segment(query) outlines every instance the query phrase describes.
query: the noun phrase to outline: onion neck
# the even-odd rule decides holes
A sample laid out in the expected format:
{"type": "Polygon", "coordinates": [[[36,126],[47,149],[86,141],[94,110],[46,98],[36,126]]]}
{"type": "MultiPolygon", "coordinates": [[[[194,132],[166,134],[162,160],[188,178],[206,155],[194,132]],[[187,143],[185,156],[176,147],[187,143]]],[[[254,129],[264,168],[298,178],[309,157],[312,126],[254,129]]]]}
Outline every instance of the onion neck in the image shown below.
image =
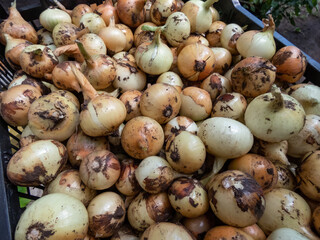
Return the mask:
{"type": "Polygon", "coordinates": [[[33,59],[35,59],[37,61],[41,61],[43,58],[44,57],[43,50],[39,48],[36,49],[30,52],[33,59]]]}
{"type": "Polygon", "coordinates": [[[14,0],[11,4],[11,8],[15,8],[16,10],[16,0],[14,0]]]}
{"type": "Polygon", "coordinates": [[[272,85],[271,92],[271,93],[274,97],[274,100],[272,102],[272,108],[275,110],[273,111],[278,111],[284,107],[284,101],[281,91],[276,85],[272,85]]]}
{"type": "Polygon", "coordinates": [[[298,231],[299,232],[311,240],[319,240],[320,238],[311,230],[310,226],[303,226],[305,227],[301,227],[301,229],[297,229],[298,231]]]}
{"type": "Polygon", "coordinates": [[[80,51],[80,52],[84,58],[86,62],[88,67],[90,68],[94,68],[96,65],[96,63],[89,53],[86,51],[83,45],[80,41],[76,40],[76,42],[80,51]]]}
{"type": "Polygon", "coordinates": [[[145,25],[143,26],[142,26],[141,30],[146,31],[151,31],[155,32],[160,28],[162,27],[155,26],[145,25]]]}
{"type": "Polygon", "coordinates": [[[108,27],[115,27],[115,23],[116,25],[114,16],[113,14],[110,18],[108,27]]]}
{"type": "Polygon", "coordinates": [[[85,34],[89,33],[90,31],[87,27],[77,32],[76,36],[75,34],[75,39],[77,39],[84,35],[85,34]]]}
{"type": "Polygon", "coordinates": [[[262,31],[265,32],[271,32],[272,34],[273,35],[275,31],[275,24],[271,14],[269,14],[267,19],[262,19],[262,21],[264,25],[264,27],[262,31]]]}
{"type": "Polygon", "coordinates": [[[70,16],[72,14],[72,10],[68,10],[57,0],[53,0],[56,5],[62,10],[69,14],[70,16]]]}
{"type": "Polygon", "coordinates": [[[203,7],[208,10],[209,10],[210,7],[215,3],[219,1],[220,0],[207,0],[203,3],[203,7]]]}

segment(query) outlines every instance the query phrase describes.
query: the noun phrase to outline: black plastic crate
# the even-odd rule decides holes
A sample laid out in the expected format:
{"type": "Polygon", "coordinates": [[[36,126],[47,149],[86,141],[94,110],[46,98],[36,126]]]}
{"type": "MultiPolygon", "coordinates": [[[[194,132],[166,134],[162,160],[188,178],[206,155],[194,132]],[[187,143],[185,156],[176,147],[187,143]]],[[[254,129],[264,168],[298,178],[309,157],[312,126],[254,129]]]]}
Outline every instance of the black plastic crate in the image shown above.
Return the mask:
{"type": "MultiPolygon", "coordinates": [[[[15,227],[24,209],[20,209],[19,197],[31,199],[36,199],[37,197],[33,196],[29,188],[25,194],[18,191],[17,186],[10,183],[6,176],[6,166],[12,155],[13,151],[18,150],[18,142],[21,131],[17,128],[11,127],[6,124],[2,118],[0,120],[0,181],[0,231],[2,240],[9,240],[13,239],[15,227]]],[[[213,5],[219,12],[222,20],[228,23],[236,23],[242,26],[247,25],[247,30],[255,29],[259,30],[263,28],[262,22],[248,11],[241,6],[238,0],[221,0],[213,5]]],[[[39,28],[39,24],[36,18],[50,5],[54,5],[52,1],[48,0],[30,0],[30,5],[18,0],[17,7],[25,19],[31,22],[35,28],[39,28]]],[[[12,79],[14,71],[10,67],[5,60],[4,55],[4,46],[0,45],[0,91],[4,91],[12,79]]],[[[304,77],[306,82],[312,82],[320,87],[320,64],[305,53],[308,63],[304,77]]],[[[0,21],[7,18],[8,14],[8,6],[11,4],[6,0],[0,0],[0,21]]],[[[276,31],[274,35],[277,44],[277,48],[290,45],[294,45],[278,33],[276,31]]],[[[83,3],[101,3],[101,1],[92,1],[81,0],[71,1],[60,1],[65,5],[67,9],[72,9],[76,4],[83,3]]]]}

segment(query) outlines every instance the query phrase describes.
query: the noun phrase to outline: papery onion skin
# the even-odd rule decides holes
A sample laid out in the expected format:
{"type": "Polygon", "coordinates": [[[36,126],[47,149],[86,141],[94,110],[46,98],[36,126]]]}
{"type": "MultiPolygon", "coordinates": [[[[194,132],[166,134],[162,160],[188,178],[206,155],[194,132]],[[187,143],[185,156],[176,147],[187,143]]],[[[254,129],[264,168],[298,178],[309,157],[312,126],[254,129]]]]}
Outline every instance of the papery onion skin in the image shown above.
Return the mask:
{"type": "Polygon", "coordinates": [[[176,224],[168,222],[160,222],[158,223],[152,224],[151,226],[144,231],[141,237],[141,239],[159,239],[163,240],[167,239],[182,240],[194,240],[194,238],[191,233],[186,230],[183,226],[176,224]]]}
{"type": "Polygon", "coordinates": [[[212,74],[208,76],[205,80],[202,81],[200,87],[208,92],[209,92],[212,101],[213,101],[220,95],[227,93],[232,91],[231,81],[227,78],[223,76],[218,73],[212,73],[212,74]]]}
{"type": "Polygon", "coordinates": [[[169,16],[178,10],[177,1],[175,0],[165,0],[167,1],[159,0],[155,0],[151,6],[150,11],[150,15],[152,22],[156,24],[157,25],[161,25],[165,24],[166,21],[169,16]]]}
{"type": "Polygon", "coordinates": [[[135,28],[137,27],[145,21],[145,8],[144,10],[145,1],[143,0],[121,0],[117,1],[117,12],[121,22],[130,27],[135,28]]]}
{"type": "Polygon", "coordinates": [[[208,195],[211,208],[217,217],[226,224],[236,227],[245,227],[257,223],[263,214],[266,206],[263,192],[261,187],[252,176],[237,170],[228,170],[213,177],[208,184],[208,195]]]}
{"type": "Polygon", "coordinates": [[[128,121],[135,117],[140,116],[142,115],[139,107],[140,101],[142,94],[142,92],[137,90],[130,90],[126,91],[121,95],[119,99],[123,102],[126,108],[127,112],[126,118],[125,121],[128,121]]]}
{"type": "Polygon", "coordinates": [[[214,21],[211,25],[206,35],[206,39],[208,40],[210,47],[221,47],[221,43],[220,39],[221,33],[223,29],[226,25],[227,24],[221,21],[214,21]]]}
{"type": "Polygon", "coordinates": [[[249,235],[255,240],[264,240],[266,239],[266,235],[265,234],[262,230],[257,224],[255,224],[242,228],[239,229],[241,230],[249,235]]]}
{"type": "Polygon", "coordinates": [[[164,128],[164,133],[166,142],[171,135],[176,135],[180,132],[182,131],[186,131],[196,134],[198,130],[198,128],[195,122],[191,119],[187,117],[183,116],[178,116],[174,118],[167,123],[164,128]]]}
{"type": "Polygon", "coordinates": [[[275,188],[282,188],[287,189],[293,191],[297,188],[297,183],[295,175],[292,173],[288,167],[280,163],[275,163],[275,166],[277,170],[278,174],[278,180],[276,186],[275,184],[275,188]]]}
{"type": "Polygon", "coordinates": [[[91,33],[98,34],[101,29],[105,27],[106,27],[106,25],[104,21],[98,14],[94,13],[86,13],[81,17],[80,22],[80,27],[84,27],[83,28],[87,27],[90,31],[91,33]]]}
{"type": "Polygon", "coordinates": [[[269,91],[276,78],[276,69],[269,60],[259,57],[247,57],[236,64],[232,71],[231,76],[232,85],[234,91],[242,94],[247,97],[256,97],[260,95],[269,91]]]}
{"type": "Polygon", "coordinates": [[[215,227],[214,227],[207,232],[204,238],[204,240],[218,240],[222,239],[231,240],[235,239],[248,240],[254,240],[252,237],[243,231],[237,228],[230,226],[217,226],[215,227]]]}
{"type": "Polygon", "coordinates": [[[39,17],[40,23],[44,28],[51,32],[54,28],[59,22],[67,22],[71,23],[72,20],[69,14],[59,9],[53,8],[49,8],[47,9],[41,13],[39,17]]]}
{"type": "Polygon", "coordinates": [[[158,78],[156,83],[165,83],[174,86],[179,93],[181,93],[183,85],[183,83],[180,77],[177,73],[171,71],[167,71],[169,72],[162,73],[158,78]]]}
{"type": "Polygon", "coordinates": [[[216,220],[213,217],[213,213],[209,212],[206,212],[208,213],[195,218],[183,218],[181,222],[195,237],[196,239],[201,240],[208,230],[209,230],[216,224],[216,220]]]}
{"type": "Polygon", "coordinates": [[[272,62],[277,69],[276,74],[277,72],[277,79],[287,82],[292,83],[299,81],[302,76],[303,76],[306,69],[307,61],[305,56],[300,49],[294,46],[287,46],[278,50],[272,59],[272,62]]]}
{"type": "Polygon", "coordinates": [[[221,46],[225,48],[230,51],[231,54],[236,55],[238,52],[236,48],[236,42],[237,40],[241,35],[244,31],[243,30],[238,24],[232,23],[231,24],[227,24],[223,29],[220,36],[221,46]]]}
{"type": "Polygon", "coordinates": [[[215,58],[216,61],[215,62],[214,72],[217,73],[221,74],[223,75],[229,68],[232,62],[232,56],[230,52],[227,49],[219,47],[214,47],[210,49],[213,51],[215,58]]]}

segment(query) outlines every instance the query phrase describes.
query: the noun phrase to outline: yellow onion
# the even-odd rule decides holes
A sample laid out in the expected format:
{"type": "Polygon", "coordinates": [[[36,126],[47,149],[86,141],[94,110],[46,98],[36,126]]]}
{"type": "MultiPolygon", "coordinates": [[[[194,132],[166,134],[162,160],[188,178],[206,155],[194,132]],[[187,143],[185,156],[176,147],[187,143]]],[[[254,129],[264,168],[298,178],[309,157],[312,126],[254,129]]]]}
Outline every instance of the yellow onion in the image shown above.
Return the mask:
{"type": "Polygon", "coordinates": [[[304,195],[313,200],[320,201],[320,192],[318,191],[320,188],[320,181],[319,170],[320,166],[319,164],[320,154],[319,156],[320,151],[318,150],[316,151],[315,151],[305,155],[297,169],[297,177],[298,187],[302,192],[304,195]]]}
{"type": "Polygon", "coordinates": [[[39,138],[34,135],[34,132],[33,134],[28,124],[23,130],[21,134],[19,144],[20,144],[20,148],[21,148],[28,145],[29,144],[38,140],[40,140],[39,138]]]}
{"type": "Polygon", "coordinates": [[[221,40],[220,42],[221,33],[223,29],[226,25],[226,23],[221,21],[213,21],[206,35],[206,39],[208,40],[210,47],[221,47],[221,40]]]}
{"type": "Polygon", "coordinates": [[[287,46],[278,50],[272,59],[272,63],[277,69],[276,73],[279,80],[291,83],[294,83],[300,80],[301,77],[303,76],[306,69],[307,61],[305,56],[300,49],[294,46],[287,46]]]}
{"type": "Polygon", "coordinates": [[[187,131],[191,133],[196,134],[198,130],[198,128],[195,122],[191,119],[187,117],[183,116],[178,116],[174,118],[167,123],[164,128],[164,134],[166,142],[167,142],[171,135],[176,135],[182,131],[187,131]]]}
{"type": "Polygon", "coordinates": [[[161,126],[158,122],[151,118],[143,116],[138,116],[128,121],[123,130],[121,140],[121,144],[126,153],[132,157],[138,159],[143,159],[149,156],[153,156],[160,152],[161,149],[164,142],[164,134],[161,126]]]}
{"type": "Polygon", "coordinates": [[[266,158],[262,156],[255,154],[249,153],[237,158],[232,160],[228,166],[228,170],[238,170],[246,173],[252,176],[262,188],[263,191],[266,192],[274,188],[277,183],[278,179],[278,173],[276,168],[274,164],[266,158]]]}
{"type": "Polygon", "coordinates": [[[37,31],[38,39],[38,44],[45,45],[49,45],[54,44],[52,36],[52,33],[46,29],[44,28],[42,28],[37,31]]]}
{"type": "Polygon", "coordinates": [[[128,51],[132,48],[133,42],[133,36],[134,38],[132,30],[127,26],[124,24],[115,24],[116,28],[120,29],[125,35],[126,39],[126,44],[124,50],[124,51],[128,51]]]}
{"type": "Polygon", "coordinates": [[[180,95],[176,89],[172,86],[167,84],[160,83],[156,83],[147,88],[142,95],[140,101],[140,110],[142,115],[149,117],[154,119],[161,124],[166,123],[178,115],[181,105],[181,99],[180,95]]]}
{"type": "Polygon", "coordinates": [[[96,8],[95,11],[102,17],[106,24],[107,25],[109,25],[110,21],[110,20],[113,16],[115,21],[117,23],[119,23],[119,18],[118,16],[116,7],[113,6],[113,2],[110,0],[106,0],[108,1],[105,1],[96,8]]]}
{"type": "Polygon", "coordinates": [[[0,109],[1,117],[9,124],[13,126],[24,126],[28,124],[28,113],[31,106],[33,102],[41,96],[41,92],[37,88],[30,85],[24,85],[20,85],[14,86],[5,91],[1,92],[0,97],[0,109]]]}
{"type": "Polygon", "coordinates": [[[200,88],[196,87],[187,87],[182,91],[181,96],[181,102],[180,115],[188,117],[195,121],[203,120],[209,116],[212,109],[212,102],[210,98],[210,96],[208,92],[200,88]]]}
{"type": "Polygon", "coordinates": [[[215,59],[213,51],[208,47],[202,44],[194,43],[195,44],[190,44],[186,46],[182,49],[178,55],[177,64],[178,64],[178,68],[182,76],[188,80],[193,81],[199,81],[204,79],[209,76],[213,72],[216,60],[215,59]]]}
{"type": "Polygon", "coordinates": [[[262,230],[257,224],[255,224],[242,228],[239,229],[241,230],[249,235],[255,240],[264,240],[266,239],[266,235],[265,234],[262,230]]]}
{"type": "Polygon", "coordinates": [[[120,163],[115,155],[111,152],[107,150],[99,150],[90,153],[82,160],[79,169],[80,177],[83,182],[87,186],[91,189],[100,190],[104,190],[109,188],[115,184],[118,179],[120,175],[120,163]]]}
{"type": "Polygon", "coordinates": [[[118,230],[118,231],[113,234],[110,240],[139,240],[137,233],[134,233],[132,228],[127,224],[123,224],[118,230]]]}
{"type": "Polygon", "coordinates": [[[214,47],[210,49],[213,51],[216,62],[215,63],[214,72],[221,74],[224,74],[229,68],[232,62],[232,56],[230,52],[226,49],[221,47],[214,47]]]}
{"type": "Polygon", "coordinates": [[[168,222],[158,222],[160,223],[155,223],[153,224],[142,233],[141,239],[156,239],[163,240],[167,239],[182,240],[190,240],[194,239],[190,232],[187,231],[183,226],[176,224],[168,222]]]}
{"type": "Polygon", "coordinates": [[[49,7],[40,14],[39,19],[41,25],[47,30],[51,32],[58,23],[62,22],[66,22],[71,23],[72,20],[69,14],[62,10],[56,8],[50,7],[49,7]]]}
{"type": "Polygon", "coordinates": [[[169,201],[168,196],[166,192],[162,192],[157,194],[150,194],[145,192],[141,192],[138,196],[136,196],[129,206],[127,212],[128,221],[133,228],[137,230],[142,231],[149,227],[151,225],[158,222],[164,222],[169,220],[172,215],[174,210],[172,208],[169,201]]]}
{"type": "Polygon", "coordinates": [[[66,240],[83,239],[87,234],[89,222],[88,219],[88,214],[86,209],[82,202],[75,198],[65,194],[59,193],[53,193],[42,197],[33,202],[24,212],[21,216],[15,230],[15,240],[30,239],[50,239],[55,240],[62,239],[66,240]]]}
{"type": "Polygon", "coordinates": [[[174,86],[179,93],[181,93],[183,85],[183,83],[180,77],[177,73],[171,71],[167,71],[169,72],[162,73],[158,78],[156,82],[157,83],[165,83],[174,86]]]}
{"type": "Polygon", "coordinates": [[[231,83],[229,79],[223,76],[218,73],[212,73],[212,74],[208,76],[205,80],[202,81],[200,87],[208,92],[209,92],[212,101],[213,101],[219,96],[223,94],[228,93],[232,91],[232,88],[231,83]]]}
{"type": "Polygon", "coordinates": [[[112,236],[121,226],[125,219],[126,211],[124,203],[120,195],[114,192],[103,192],[96,196],[90,203],[87,209],[89,217],[89,228],[92,234],[97,238],[103,237],[103,238],[112,236]]]}
{"type": "Polygon", "coordinates": [[[237,228],[230,226],[218,226],[214,227],[207,232],[204,238],[204,240],[213,240],[222,239],[231,240],[235,239],[248,240],[254,240],[251,236],[246,233],[238,228],[237,228]]]}
{"type": "Polygon", "coordinates": [[[272,142],[278,142],[289,139],[293,135],[298,133],[303,127],[305,120],[305,113],[300,103],[292,97],[286,94],[281,93],[280,89],[274,86],[271,92],[260,95],[255,98],[248,104],[244,118],[247,126],[251,131],[254,136],[265,141],[272,142]]]}
{"type": "Polygon", "coordinates": [[[275,188],[282,188],[287,189],[293,191],[296,189],[297,185],[297,181],[295,176],[292,172],[287,166],[277,162],[274,164],[277,170],[278,178],[277,185],[276,183],[275,188]]]}
{"type": "Polygon", "coordinates": [[[91,189],[82,182],[79,175],[79,171],[74,169],[69,169],[71,170],[66,170],[62,172],[46,187],[44,192],[47,194],[56,193],[62,193],[76,198],[82,202],[86,207],[89,203],[96,195],[97,194],[95,190],[91,189]]]}
{"type": "Polygon", "coordinates": [[[121,22],[128,26],[132,28],[136,28],[137,27],[144,22],[145,18],[145,11],[144,7],[145,3],[145,0],[118,0],[117,3],[117,12],[121,22]]]}
{"type": "Polygon", "coordinates": [[[318,234],[320,234],[320,206],[319,206],[313,211],[312,216],[312,222],[315,229],[318,234]]]}
{"type": "Polygon", "coordinates": [[[221,34],[220,38],[221,46],[229,50],[232,55],[237,55],[238,53],[236,46],[236,43],[238,39],[244,31],[243,30],[239,25],[234,23],[230,23],[225,26],[222,31],[221,34]]]}
{"type": "Polygon", "coordinates": [[[291,228],[287,227],[282,227],[275,230],[269,235],[267,239],[270,240],[274,240],[285,239],[289,240],[293,239],[298,240],[306,240],[310,239],[306,237],[297,231],[291,228]]]}
{"type": "Polygon", "coordinates": [[[197,239],[199,240],[203,238],[203,235],[205,235],[207,231],[211,229],[215,224],[216,223],[212,216],[214,214],[209,211],[207,214],[202,215],[198,217],[192,218],[183,218],[181,222],[196,238],[197,239]]]}
{"type": "Polygon", "coordinates": [[[178,4],[176,0],[155,0],[151,6],[150,11],[150,15],[152,22],[156,24],[157,25],[162,25],[166,22],[167,18],[175,12],[178,11],[178,4]]]}
{"type": "Polygon", "coordinates": [[[6,40],[4,35],[5,33],[11,35],[11,37],[25,39],[35,44],[37,43],[38,39],[35,29],[33,28],[31,24],[24,20],[20,13],[19,12],[16,7],[16,0],[14,0],[11,4],[10,8],[9,9],[9,15],[7,19],[4,19],[0,25],[0,40],[1,44],[6,45],[6,40]]]}
{"type": "Polygon", "coordinates": [[[173,182],[168,190],[168,194],[169,200],[173,208],[178,212],[185,217],[191,218],[198,217],[204,214],[208,211],[209,207],[209,203],[207,193],[202,184],[197,180],[190,178],[183,177],[177,179],[173,182]]]}
{"type": "Polygon", "coordinates": [[[123,102],[126,108],[127,112],[126,118],[125,121],[128,121],[135,117],[140,116],[142,115],[140,111],[140,107],[139,106],[142,93],[140,91],[136,90],[127,90],[121,95],[119,99],[123,102]]]}
{"type": "Polygon", "coordinates": [[[89,29],[91,33],[98,34],[101,29],[105,27],[106,27],[106,25],[103,19],[98,14],[94,13],[87,12],[81,17],[80,22],[80,26],[84,28],[88,28],[89,29]]]}
{"type": "Polygon", "coordinates": [[[134,34],[134,43],[135,47],[137,47],[143,43],[146,42],[152,42],[154,38],[155,34],[156,33],[152,31],[148,31],[142,30],[142,27],[146,25],[149,26],[156,27],[156,25],[154,23],[150,22],[144,22],[135,29],[134,34]]]}
{"type": "Polygon", "coordinates": [[[216,216],[224,223],[236,227],[245,227],[256,223],[260,219],[264,212],[267,204],[265,202],[262,188],[253,177],[248,174],[238,170],[229,170],[218,174],[211,179],[207,186],[210,206],[216,216]]]}
{"type": "Polygon", "coordinates": [[[270,60],[274,55],[276,51],[276,46],[273,35],[275,30],[275,24],[270,13],[267,19],[262,20],[264,27],[262,31],[254,30],[247,31],[242,34],[238,39],[236,43],[236,47],[239,53],[244,57],[257,56],[270,60]]]}
{"type": "Polygon", "coordinates": [[[231,79],[234,92],[235,91],[242,94],[246,97],[257,97],[257,96],[267,92],[271,89],[271,87],[275,80],[276,74],[276,69],[269,60],[259,57],[248,57],[242,60],[234,66],[231,75],[231,79]]]}
{"type": "Polygon", "coordinates": [[[39,140],[19,149],[11,158],[8,164],[7,169],[7,175],[10,181],[16,185],[27,186],[38,186],[41,184],[45,185],[52,181],[60,172],[66,163],[67,161],[67,151],[64,145],[58,141],[50,140],[39,140]]]}
{"type": "Polygon", "coordinates": [[[290,228],[299,232],[308,238],[312,240],[320,239],[312,231],[310,227],[311,219],[311,212],[310,208],[307,203],[300,195],[295,192],[285,189],[280,188],[276,188],[265,194],[266,207],[264,212],[262,216],[258,222],[259,227],[268,235],[273,231],[279,228],[285,227],[290,228]]]}
{"type": "Polygon", "coordinates": [[[178,47],[179,51],[179,53],[181,49],[186,46],[190,44],[196,43],[205,45],[205,46],[209,47],[209,43],[207,39],[205,38],[203,34],[195,33],[191,33],[187,39],[183,41],[183,44],[178,47]]]}

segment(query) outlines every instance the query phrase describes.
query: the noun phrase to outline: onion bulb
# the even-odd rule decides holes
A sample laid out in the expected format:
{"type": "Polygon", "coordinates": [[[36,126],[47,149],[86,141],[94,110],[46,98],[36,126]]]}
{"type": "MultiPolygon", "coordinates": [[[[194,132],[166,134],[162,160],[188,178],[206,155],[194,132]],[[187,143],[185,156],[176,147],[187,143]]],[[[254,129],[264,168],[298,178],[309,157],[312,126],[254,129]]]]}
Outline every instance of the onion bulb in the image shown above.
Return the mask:
{"type": "Polygon", "coordinates": [[[319,206],[315,209],[314,210],[312,216],[312,222],[315,229],[318,234],[320,234],[320,206],[319,206]]]}
{"type": "Polygon", "coordinates": [[[216,216],[226,224],[236,227],[245,227],[256,223],[264,213],[266,205],[261,186],[256,181],[253,177],[238,170],[228,170],[213,177],[209,182],[207,186],[210,206],[216,216]]]}
{"type": "Polygon", "coordinates": [[[134,45],[137,47],[141,44],[145,42],[149,42],[153,41],[155,34],[155,32],[151,31],[146,31],[142,30],[142,27],[146,25],[148,26],[155,27],[157,26],[154,23],[150,22],[144,22],[135,29],[134,34],[134,45]]]}
{"type": "Polygon", "coordinates": [[[154,40],[151,42],[147,42],[143,43],[137,47],[135,54],[136,62],[140,69],[149,74],[155,75],[159,75],[166,72],[170,69],[173,62],[173,56],[171,51],[169,47],[165,44],[161,42],[160,37],[161,30],[159,28],[156,32],[154,40]]]}
{"type": "Polygon", "coordinates": [[[277,162],[274,164],[277,170],[278,176],[278,180],[276,186],[275,184],[275,188],[282,188],[287,189],[293,191],[296,189],[297,185],[297,181],[295,176],[292,172],[287,165],[284,165],[280,163],[277,162]]]}
{"type": "Polygon", "coordinates": [[[251,131],[254,136],[265,141],[272,142],[278,142],[289,139],[292,136],[296,134],[303,128],[305,120],[305,114],[304,110],[298,101],[286,94],[281,93],[280,89],[274,86],[271,92],[260,95],[249,103],[245,113],[244,119],[247,126],[251,131]]]}
{"type": "Polygon", "coordinates": [[[98,34],[101,29],[105,27],[106,27],[106,25],[104,21],[98,14],[88,12],[90,13],[86,13],[81,17],[80,22],[80,27],[89,29],[91,33],[98,34]]]}
{"type": "Polygon", "coordinates": [[[189,231],[186,230],[183,226],[176,224],[168,222],[158,222],[160,223],[155,223],[153,224],[142,233],[141,239],[154,239],[163,240],[167,239],[182,240],[193,240],[194,238],[189,231]]]}
{"type": "Polygon", "coordinates": [[[266,236],[264,232],[262,230],[257,224],[255,224],[242,228],[239,229],[243,231],[246,233],[251,236],[254,240],[266,240],[266,236]]]}
{"type": "Polygon", "coordinates": [[[213,15],[213,11],[209,8],[218,0],[207,0],[204,2],[199,0],[195,0],[193,1],[189,1],[185,3],[181,10],[188,18],[190,20],[191,28],[191,32],[204,33],[208,31],[212,22],[213,15]]]}
{"type": "Polygon", "coordinates": [[[11,37],[21,39],[25,39],[35,44],[39,41],[38,40],[37,34],[35,30],[32,26],[31,24],[24,20],[20,13],[19,12],[16,7],[16,0],[14,0],[11,5],[9,9],[9,15],[7,19],[4,19],[0,25],[0,43],[4,45],[6,45],[6,40],[4,35],[5,33],[10,35],[11,37]]]}
{"type": "Polygon", "coordinates": [[[297,169],[297,173],[296,178],[297,176],[298,187],[305,196],[313,200],[320,202],[320,191],[319,193],[320,185],[320,179],[319,172],[320,166],[319,162],[320,158],[320,151],[318,150],[305,155],[305,156],[302,160],[301,164],[299,165],[297,169]]]}
{"type": "Polygon", "coordinates": [[[287,46],[278,50],[272,59],[272,63],[274,64],[277,69],[276,73],[279,80],[291,83],[295,83],[295,82],[299,81],[304,74],[306,69],[307,61],[305,56],[300,49],[294,46],[287,46]]]}
{"type": "Polygon", "coordinates": [[[213,218],[213,212],[212,214],[209,210],[207,213],[198,217],[192,218],[183,218],[181,222],[198,240],[202,239],[203,237],[209,229],[210,230],[216,224],[216,220],[214,219],[213,218]]]}
{"type": "Polygon", "coordinates": [[[181,93],[183,85],[183,83],[180,77],[177,73],[169,71],[168,72],[162,73],[158,78],[156,83],[165,83],[174,86],[179,93],[181,93]]]}
{"type": "Polygon", "coordinates": [[[212,74],[208,76],[205,80],[202,81],[200,87],[205,90],[209,93],[212,101],[213,101],[219,96],[223,94],[228,93],[232,91],[231,81],[227,78],[217,73],[212,73],[212,74]]]}
{"type": "Polygon", "coordinates": [[[47,30],[51,32],[58,23],[64,22],[71,23],[72,21],[72,20],[69,14],[62,10],[56,8],[50,7],[49,8],[45,10],[40,14],[39,19],[41,25],[47,30]]]}
{"type": "Polygon", "coordinates": [[[206,39],[208,40],[210,47],[221,47],[221,40],[220,42],[221,33],[223,29],[226,25],[226,23],[221,21],[214,21],[211,25],[206,35],[206,39]]]}
{"type": "Polygon", "coordinates": [[[178,55],[177,63],[179,71],[183,77],[190,81],[199,81],[204,79],[210,75],[214,70],[215,63],[215,59],[213,51],[208,47],[202,44],[195,43],[186,46],[182,49],[178,55]]]}
{"type": "Polygon", "coordinates": [[[171,135],[176,135],[180,132],[183,131],[187,131],[191,133],[196,134],[198,130],[198,128],[195,122],[191,119],[187,117],[183,116],[178,116],[174,118],[167,123],[164,128],[164,133],[166,141],[167,143],[167,141],[171,135]]]}
{"type": "Polygon", "coordinates": [[[215,62],[214,72],[221,74],[223,74],[229,69],[232,62],[232,56],[230,52],[226,49],[221,47],[214,47],[210,49],[213,51],[214,55],[216,61],[215,62]]]}
{"type": "Polygon", "coordinates": [[[80,239],[84,239],[87,233],[89,223],[87,210],[86,209],[82,202],[75,198],[62,193],[53,193],[42,197],[33,202],[23,213],[20,218],[15,230],[15,240],[30,239],[62,239],[67,240],[80,239]]]}
{"type": "Polygon", "coordinates": [[[127,91],[126,91],[121,95],[119,99],[123,102],[126,108],[127,112],[126,118],[125,121],[128,121],[135,117],[140,116],[142,115],[139,106],[142,93],[140,91],[136,90],[129,90],[127,91]]]}
{"type": "Polygon", "coordinates": [[[225,48],[230,51],[230,53],[234,55],[238,54],[237,48],[236,47],[236,43],[238,39],[244,31],[243,30],[239,25],[234,23],[229,23],[231,24],[227,24],[223,29],[220,36],[221,46],[225,48]]]}
{"type": "Polygon", "coordinates": [[[28,124],[23,130],[21,134],[19,144],[20,144],[20,148],[21,148],[28,145],[29,144],[38,140],[40,139],[34,135],[31,130],[28,124]]]}
{"type": "Polygon", "coordinates": [[[235,239],[248,240],[254,240],[252,237],[243,231],[241,229],[230,226],[217,226],[215,227],[214,227],[207,232],[204,238],[204,240],[215,240],[222,239],[231,240],[235,239]]]}
{"type": "Polygon", "coordinates": [[[276,51],[276,47],[273,35],[275,30],[275,24],[270,13],[267,18],[262,20],[264,27],[262,31],[253,30],[244,32],[238,39],[236,43],[236,47],[239,53],[244,57],[256,56],[264,58],[270,60],[274,55],[276,51]]]}
{"type": "Polygon", "coordinates": [[[37,31],[38,39],[38,44],[45,45],[47,46],[48,45],[54,44],[52,36],[52,33],[46,29],[44,28],[42,28],[37,31]]]}
{"type": "Polygon", "coordinates": [[[152,4],[150,10],[150,15],[152,22],[156,24],[157,25],[163,25],[170,16],[177,11],[178,11],[178,6],[177,0],[155,0],[152,4]]]}
{"type": "Polygon", "coordinates": [[[145,19],[145,11],[144,7],[145,3],[145,0],[118,0],[117,3],[117,12],[121,22],[128,26],[132,28],[135,28],[144,23],[145,19]]]}
{"type": "Polygon", "coordinates": [[[107,26],[108,24],[109,26],[110,20],[113,16],[114,18],[115,23],[119,23],[119,18],[118,16],[116,7],[113,6],[113,2],[110,0],[106,0],[95,9],[96,12],[100,15],[105,22],[107,26]]]}
{"type": "Polygon", "coordinates": [[[164,134],[161,126],[158,122],[151,118],[143,116],[139,116],[134,118],[127,122],[123,130],[121,140],[121,144],[126,153],[132,157],[138,159],[143,159],[149,156],[155,155],[159,153],[163,145],[164,141],[164,134]]]}
{"type": "Polygon", "coordinates": [[[272,233],[268,236],[267,240],[293,240],[291,239],[300,240],[306,240],[310,239],[306,237],[297,231],[293,229],[289,227],[282,227],[275,230],[271,232],[272,233]]]}
{"type": "Polygon", "coordinates": [[[286,189],[280,188],[276,188],[265,194],[266,207],[264,212],[261,218],[259,219],[258,224],[263,231],[268,235],[273,231],[279,228],[285,227],[290,228],[299,232],[308,238],[312,240],[320,239],[312,231],[310,227],[311,219],[311,211],[309,206],[305,200],[301,196],[295,192],[286,189]]]}
{"type": "Polygon", "coordinates": [[[231,75],[231,79],[234,92],[235,91],[242,94],[246,97],[256,97],[260,95],[269,91],[276,78],[276,69],[269,60],[259,57],[248,57],[242,60],[234,66],[231,75]]]}

